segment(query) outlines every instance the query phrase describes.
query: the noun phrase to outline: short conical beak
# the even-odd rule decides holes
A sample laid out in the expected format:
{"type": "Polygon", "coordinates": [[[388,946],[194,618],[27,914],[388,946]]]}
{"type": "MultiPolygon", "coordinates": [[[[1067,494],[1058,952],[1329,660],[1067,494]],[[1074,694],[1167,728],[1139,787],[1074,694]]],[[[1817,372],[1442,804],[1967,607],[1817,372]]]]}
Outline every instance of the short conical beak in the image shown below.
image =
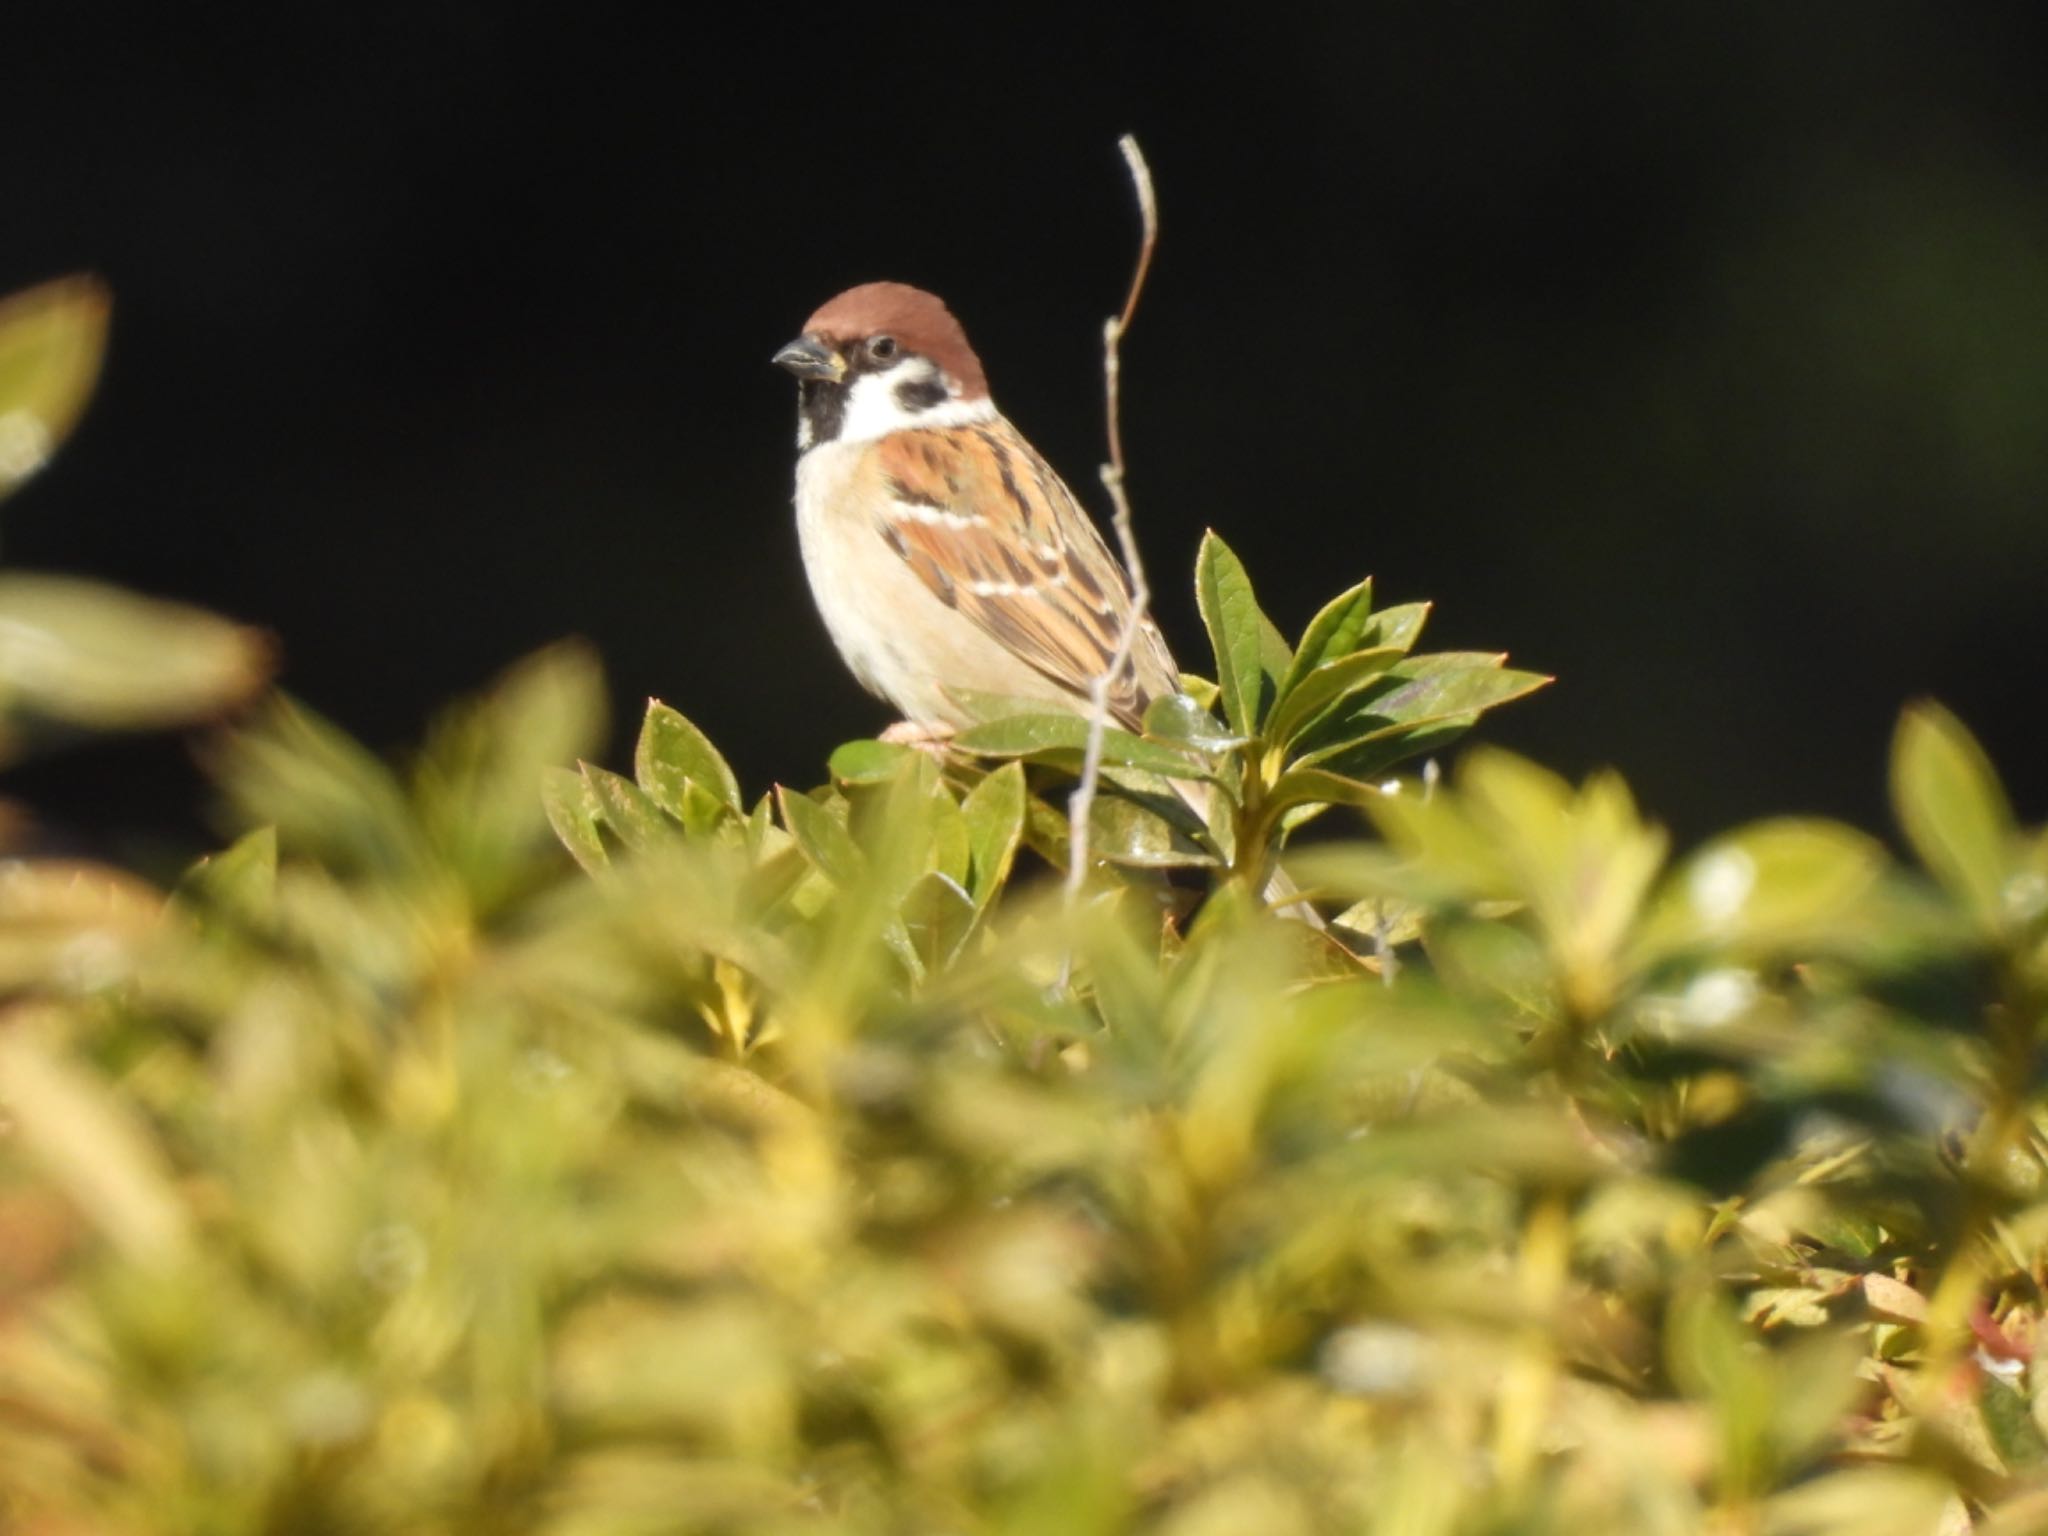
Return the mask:
{"type": "Polygon", "coordinates": [[[799,378],[839,381],[845,377],[847,365],[843,356],[814,336],[805,335],[783,346],[773,357],[772,362],[799,378]]]}

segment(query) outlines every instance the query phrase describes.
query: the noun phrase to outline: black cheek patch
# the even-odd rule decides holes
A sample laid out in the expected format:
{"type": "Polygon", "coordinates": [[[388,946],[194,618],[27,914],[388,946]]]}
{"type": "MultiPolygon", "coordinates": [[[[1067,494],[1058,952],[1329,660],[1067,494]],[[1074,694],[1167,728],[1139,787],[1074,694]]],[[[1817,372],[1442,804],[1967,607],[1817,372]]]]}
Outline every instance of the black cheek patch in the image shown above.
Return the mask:
{"type": "Polygon", "coordinates": [[[814,445],[835,441],[842,430],[846,401],[846,391],[843,385],[826,380],[803,380],[799,387],[799,410],[809,429],[809,442],[814,445]]]}
{"type": "Polygon", "coordinates": [[[894,394],[898,405],[907,412],[919,412],[935,407],[947,398],[947,392],[943,384],[935,379],[906,380],[895,387],[894,394]]]}

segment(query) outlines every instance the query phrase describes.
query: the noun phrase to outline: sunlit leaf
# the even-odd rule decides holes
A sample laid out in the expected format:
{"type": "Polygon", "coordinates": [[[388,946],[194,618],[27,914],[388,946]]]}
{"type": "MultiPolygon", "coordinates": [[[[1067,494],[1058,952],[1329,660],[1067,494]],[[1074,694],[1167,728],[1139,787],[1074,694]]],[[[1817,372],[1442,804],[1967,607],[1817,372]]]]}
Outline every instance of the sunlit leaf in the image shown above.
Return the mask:
{"type": "Polygon", "coordinates": [[[1164,695],[1152,702],[1145,714],[1144,729],[1147,736],[1185,745],[1201,752],[1220,752],[1243,743],[1245,738],[1226,729],[1206,707],[1186,693],[1164,695]]]}
{"type": "Polygon", "coordinates": [[[950,875],[934,869],[913,882],[899,908],[910,943],[927,975],[939,971],[952,956],[972,926],[976,911],[975,899],[950,875]]]}
{"type": "Polygon", "coordinates": [[[245,728],[226,738],[216,754],[216,773],[222,790],[244,825],[275,827],[282,848],[311,854],[347,871],[374,869],[392,877],[418,871],[425,849],[418,821],[398,780],[376,757],[329,722],[294,701],[275,699],[245,728]]]}
{"type": "Polygon", "coordinates": [[[0,1033],[0,1102],[24,1151],[41,1165],[79,1210],[117,1247],[139,1261],[168,1262],[185,1256],[193,1246],[191,1222],[160,1149],[131,1108],[120,1103],[87,1067],[67,1059],[33,1018],[17,1012],[0,1033]]]}
{"type": "Polygon", "coordinates": [[[1351,652],[1304,673],[1277,703],[1265,733],[1274,741],[1287,742],[1321,713],[1349,695],[1368,686],[1399,661],[1404,652],[1391,646],[1351,652]]]}
{"type": "MultiPolygon", "coordinates": [[[[953,744],[960,750],[980,756],[1018,758],[1050,763],[1071,771],[1079,769],[1088,736],[1088,722],[1079,715],[1044,713],[1014,716],[969,728],[955,736],[953,744]]],[[[1196,757],[1109,726],[1103,733],[1103,762],[1170,776],[1192,778],[1205,776],[1206,770],[1196,757]]]]}
{"type": "Polygon", "coordinates": [[[41,468],[69,434],[92,393],[104,350],[112,296],[96,278],[74,275],[0,299],[0,501],[4,499],[41,468]]]}
{"type": "Polygon", "coordinates": [[[590,782],[581,773],[564,768],[547,768],[542,777],[542,802],[549,824],[567,850],[586,871],[594,874],[609,863],[609,855],[604,845],[600,829],[604,821],[603,806],[590,782]]]}
{"type": "Polygon", "coordinates": [[[1922,702],[1903,713],[1893,743],[1891,783],[1894,806],[1905,833],[1923,864],[1969,909],[1983,927],[1996,932],[2005,924],[2005,896],[2012,862],[2013,815],[2000,782],[1979,745],[1959,720],[1936,704],[1922,702]]]}
{"type": "Polygon", "coordinates": [[[1373,584],[1370,577],[1328,602],[1308,624],[1281,683],[1278,695],[1284,700],[1312,670],[1355,651],[1372,615],[1373,584]]]}
{"type": "Polygon", "coordinates": [[[1242,736],[1257,734],[1288,661],[1283,642],[1277,659],[1274,651],[1278,633],[1260,609],[1244,566],[1213,530],[1205,535],[1197,559],[1197,601],[1216,658],[1221,699],[1230,725],[1242,736]],[[1277,660],[1279,668],[1269,671],[1269,664],[1277,660]]]}
{"type": "Polygon", "coordinates": [[[603,733],[606,711],[602,676],[594,653],[580,642],[566,642],[542,650],[513,665],[485,691],[442,712],[413,771],[413,795],[423,832],[454,869],[477,908],[488,911],[545,871],[535,858],[552,824],[542,796],[546,772],[594,750],[603,733]]]}
{"type": "Polygon", "coordinates": [[[690,825],[682,787],[691,783],[709,792],[718,804],[735,815],[744,814],[738,784],[725,759],[705,735],[679,712],[658,701],[650,701],[635,751],[635,778],[657,804],[690,825]]]}
{"type": "Polygon", "coordinates": [[[828,769],[834,779],[846,784],[875,784],[889,782],[899,774],[915,748],[871,739],[847,741],[835,749],[828,760],[828,769]]]}
{"type": "Polygon", "coordinates": [[[1284,773],[1268,791],[1265,803],[1269,809],[1277,810],[1305,804],[1325,803],[1364,806],[1380,798],[1384,793],[1379,787],[1317,768],[1295,768],[1284,773]]]}
{"type": "Polygon", "coordinates": [[[1415,602],[1386,608],[1370,616],[1357,639],[1353,649],[1390,647],[1405,651],[1411,650],[1427,621],[1433,606],[1430,602],[1415,602]]]}
{"type": "Polygon", "coordinates": [[[609,828],[630,848],[641,851],[664,846],[672,840],[675,829],[652,798],[633,781],[592,764],[584,763],[581,767],[582,775],[609,828]]]}
{"type": "Polygon", "coordinates": [[[841,886],[850,886],[860,879],[866,868],[866,861],[843,824],[814,800],[800,793],[778,786],[776,793],[784,824],[806,857],[821,873],[841,886]]]}
{"type": "Polygon", "coordinates": [[[1360,688],[1340,707],[1321,718],[1302,740],[1309,748],[1299,759],[1302,766],[1320,766],[1357,778],[1378,770],[1386,743],[1429,726],[1463,729],[1476,714],[1538,690],[1552,681],[1548,677],[1504,668],[1497,657],[1469,656],[1463,653],[1442,653],[1403,661],[1360,688]]]}
{"type": "Polygon", "coordinates": [[[136,596],[110,587],[63,576],[0,575],[0,748],[18,750],[25,735],[44,723],[98,729],[158,728],[216,716],[249,699],[267,680],[274,660],[269,642],[259,633],[189,607],[136,596]]]}
{"type": "Polygon", "coordinates": [[[275,894],[278,865],[278,843],[275,829],[265,826],[245,834],[223,851],[200,859],[184,874],[173,895],[182,907],[233,914],[245,921],[259,919],[270,907],[275,894]]]}
{"type": "Polygon", "coordinates": [[[1687,945],[1757,945],[1781,949],[1812,946],[1858,921],[1862,901],[1872,890],[1886,863],[1882,847],[1871,838],[1835,822],[1787,819],[1761,823],[1713,841],[1687,860],[1666,883],[1646,921],[1640,945],[1650,956],[1687,945]]]}
{"type": "Polygon", "coordinates": [[[962,800],[961,809],[970,840],[971,892],[976,909],[986,908],[1007,880],[1022,836],[1027,793],[1022,765],[1012,761],[988,775],[962,800]]]}
{"type": "Polygon", "coordinates": [[[1169,817],[1127,798],[1103,795],[1094,800],[1089,819],[1089,848],[1091,855],[1114,863],[1141,868],[1197,867],[1216,864],[1215,856],[1205,849],[1169,817]]]}

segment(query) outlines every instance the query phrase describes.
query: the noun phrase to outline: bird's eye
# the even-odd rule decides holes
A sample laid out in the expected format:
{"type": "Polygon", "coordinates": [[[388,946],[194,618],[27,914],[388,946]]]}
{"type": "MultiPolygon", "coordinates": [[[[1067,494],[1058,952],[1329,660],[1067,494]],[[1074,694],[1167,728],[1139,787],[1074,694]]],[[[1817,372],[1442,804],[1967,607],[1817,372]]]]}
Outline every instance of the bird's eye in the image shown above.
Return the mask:
{"type": "Polygon", "coordinates": [[[866,344],[866,352],[871,359],[878,362],[887,362],[897,357],[899,349],[897,341],[891,336],[885,334],[871,337],[866,344]]]}

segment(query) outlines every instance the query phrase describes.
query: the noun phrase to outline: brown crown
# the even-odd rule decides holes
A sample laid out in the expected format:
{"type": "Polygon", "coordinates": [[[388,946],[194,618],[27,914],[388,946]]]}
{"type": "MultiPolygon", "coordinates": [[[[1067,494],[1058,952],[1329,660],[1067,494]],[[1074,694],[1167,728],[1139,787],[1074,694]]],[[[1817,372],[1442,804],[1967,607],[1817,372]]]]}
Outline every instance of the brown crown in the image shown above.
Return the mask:
{"type": "Polygon", "coordinates": [[[817,310],[806,323],[805,331],[843,348],[882,334],[890,335],[905,349],[929,359],[959,384],[961,398],[972,399],[987,395],[985,374],[958,321],[936,295],[898,282],[874,282],[847,289],[817,310]]]}

